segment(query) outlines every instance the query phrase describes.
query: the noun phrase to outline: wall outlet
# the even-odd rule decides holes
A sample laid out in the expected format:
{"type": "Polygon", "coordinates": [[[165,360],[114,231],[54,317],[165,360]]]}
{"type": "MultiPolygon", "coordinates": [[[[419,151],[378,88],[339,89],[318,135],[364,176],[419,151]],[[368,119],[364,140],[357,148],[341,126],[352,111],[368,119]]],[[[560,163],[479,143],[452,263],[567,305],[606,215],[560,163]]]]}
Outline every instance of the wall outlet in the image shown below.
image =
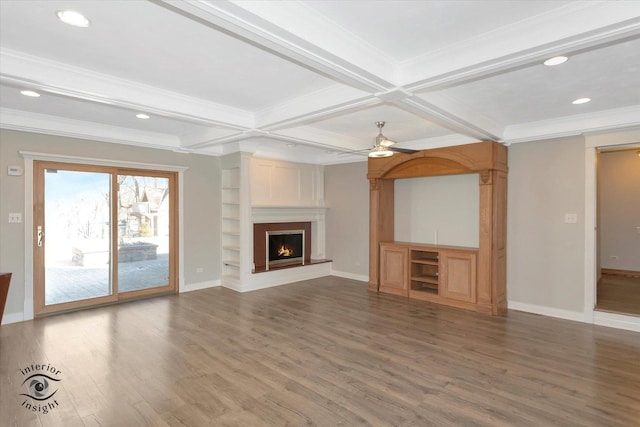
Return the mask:
{"type": "Polygon", "coordinates": [[[564,222],[567,223],[577,223],[577,214],[571,213],[566,213],[565,216],[564,222]]]}
{"type": "Polygon", "coordinates": [[[20,213],[9,213],[9,223],[22,223],[22,214],[20,213]]]}
{"type": "Polygon", "coordinates": [[[196,273],[201,273],[205,270],[201,267],[197,267],[196,269],[196,273]]]}
{"type": "Polygon", "coordinates": [[[618,260],[618,256],[613,255],[609,257],[611,258],[610,259],[617,261],[618,260]]]}

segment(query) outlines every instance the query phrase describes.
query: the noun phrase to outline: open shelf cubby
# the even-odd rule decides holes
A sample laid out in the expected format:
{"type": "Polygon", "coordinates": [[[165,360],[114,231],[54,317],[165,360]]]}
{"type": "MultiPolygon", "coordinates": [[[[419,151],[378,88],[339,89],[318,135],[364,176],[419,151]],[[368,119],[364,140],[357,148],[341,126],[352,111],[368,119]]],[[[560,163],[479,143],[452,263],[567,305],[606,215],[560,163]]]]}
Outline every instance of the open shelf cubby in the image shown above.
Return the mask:
{"type": "Polygon", "coordinates": [[[410,250],[410,270],[411,290],[427,292],[437,294],[439,281],[439,268],[438,263],[439,261],[438,252],[417,250],[410,250]]]}

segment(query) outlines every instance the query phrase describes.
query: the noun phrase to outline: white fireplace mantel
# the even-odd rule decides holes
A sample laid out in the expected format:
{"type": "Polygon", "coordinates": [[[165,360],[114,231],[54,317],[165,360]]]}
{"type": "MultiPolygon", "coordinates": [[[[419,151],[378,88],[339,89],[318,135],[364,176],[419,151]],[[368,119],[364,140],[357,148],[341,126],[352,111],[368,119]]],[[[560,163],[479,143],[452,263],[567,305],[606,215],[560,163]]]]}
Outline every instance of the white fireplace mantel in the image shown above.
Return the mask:
{"type": "Polygon", "coordinates": [[[324,222],[328,208],[315,206],[280,206],[252,205],[252,222],[256,223],[277,222],[316,221],[320,220],[324,222]]]}

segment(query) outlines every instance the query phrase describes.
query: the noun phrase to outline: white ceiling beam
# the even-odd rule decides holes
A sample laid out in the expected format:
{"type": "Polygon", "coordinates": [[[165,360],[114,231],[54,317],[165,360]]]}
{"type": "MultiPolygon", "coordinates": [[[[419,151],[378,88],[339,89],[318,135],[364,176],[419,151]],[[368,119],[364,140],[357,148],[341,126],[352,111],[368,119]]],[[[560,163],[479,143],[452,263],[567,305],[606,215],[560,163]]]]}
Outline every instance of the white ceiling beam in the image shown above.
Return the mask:
{"type": "MultiPolygon", "coordinates": [[[[227,2],[207,0],[177,1],[171,0],[155,0],[155,2],[186,17],[262,49],[344,84],[369,92],[381,91],[393,85],[389,79],[396,74],[392,64],[378,58],[377,67],[372,66],[372,60],[363,61],[365,66],[358,65],[358,53],[371,49],[360,42],[361,51],[349,50],[350,55],[344,52],[335,52],[335,44],[318,36],[311,37],[311,33],[301,31],[306,26],[312,27],[317,24],[307,21],[313,19],[321,19],[308,11],[305,13],[296,2],[281,2],[276,9],[270,4],[261,6],[259,2],[227,2]],[[291,16],[296,25],[287,22],[286,16],[291,16]],[[298,11],[297,15],[290,10],[293,8],[298,11]]],[[[336,38],[335,32],[339,32],[335,25],[328,30],[326,26],[331,24],[326,20],[323,34],[326,39],[336,38]]],[[[341,39],[342,46],[350,43],[349,39],[341,39]]]]}
{"type": "Polygon", "coordinates": [[[302,144],[337,151],[345,152],[357,150],[367,149],[371,148],[372,144],[363,145],[363,139],[352,137],[342,134],[308,126],[303,126],[289,129],[283,129],[276,132],[271,132],[267,135],[271,138],[283,141],[302,144]]]}
{"type": "Polygon", "coordinates": [[[501,134],[484,128],[471,121],[466,120],[451,112],[442,109],[421,98],[415,96],[399,100],[394,103],[397,107],[422,117],[436,124],[461,134],[480,141],[486,140],[501,141],[501,134]]]}
{"type": "Polygon", "coordinates": [[[577,1],[558,8],[554,8],[545,13],[498,28],[488,33],[468,39],[440,50],[426,53],[407,61],[398,64],[399,83],[409,91],[416,92],[456,85],[531,64],[559,54],[567,54],[581,50],[593,48],[618,40],[640,35],[640,1],[577,1]]]}
{"type": "Polygon", "coordinates": [[[248,130],[246,131],[238,132],[228,135],[207,139],[203,141],[193,142],[193,143],[186,141],[181,145],[184,148],[195,150],[207,148],[218,145],[222,145],[240,141],[248,139],[257,136],[263,135],[264,133],[254,130],[248,130]]]}
{"type": "Polygon", "coordinates": [[[640,105],[628,107],[564,117],[554,119],[506,126],[503,140],[507,143],[515,143],[556,138],[595,132],[601,132],[640,127],[640,105]]]}
{"type": "Polygon", "coordinates": [[[289,100],[259,112],[255,116],[256,128],[267,130],[274,130],[286,127],[297,126],[345,112],[364,107],[374,105],[379,102],[373,95],[344,85],[337,84],[327,88],[289,100]]]}
{"type": "Polygon", "coordinates": [[[0,82],[7,84],[56,94],[76,99],[120,107],[135,111],[141,111],[195,123],[238,129],[253,128],[254,117],[251,112],[225,106],[210,101],[181,94],[163,89],[50,60],[5,49],[0,49],[0,60],[2,64],[2,72],[0,76],[0,82]]]}

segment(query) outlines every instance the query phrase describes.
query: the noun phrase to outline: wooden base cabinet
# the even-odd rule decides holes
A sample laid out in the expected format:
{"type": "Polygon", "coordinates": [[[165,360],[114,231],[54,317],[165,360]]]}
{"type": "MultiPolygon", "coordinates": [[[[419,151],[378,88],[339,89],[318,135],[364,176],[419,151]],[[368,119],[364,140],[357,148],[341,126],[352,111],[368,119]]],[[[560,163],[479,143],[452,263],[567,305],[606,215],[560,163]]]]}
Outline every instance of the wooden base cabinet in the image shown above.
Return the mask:
{"type": "Polygon", "coordinates": [[[385,242],[380,244],[380,292],[389,293],[467,309],[476,310],[477,278],[477,249],[447,246],[425,245],[397,242],[385,242]]]}
{"type": "Polygon", "coordinates": [[[440,252],[442,277],[441,275],[443,285],[440,290],[440,296],[448,299],[472,303],[476,303],[476,263],[477,255],[474,251],[454,250],[445,250],[440,252]]]}
{"type": "Polygon", "coordinates": [[[404,296],[408,296],[407,269],[407,258],[408,248],[392,244],[383,244],[381,246],[381,254],[380,289],[381,292],[404,296]]]}

